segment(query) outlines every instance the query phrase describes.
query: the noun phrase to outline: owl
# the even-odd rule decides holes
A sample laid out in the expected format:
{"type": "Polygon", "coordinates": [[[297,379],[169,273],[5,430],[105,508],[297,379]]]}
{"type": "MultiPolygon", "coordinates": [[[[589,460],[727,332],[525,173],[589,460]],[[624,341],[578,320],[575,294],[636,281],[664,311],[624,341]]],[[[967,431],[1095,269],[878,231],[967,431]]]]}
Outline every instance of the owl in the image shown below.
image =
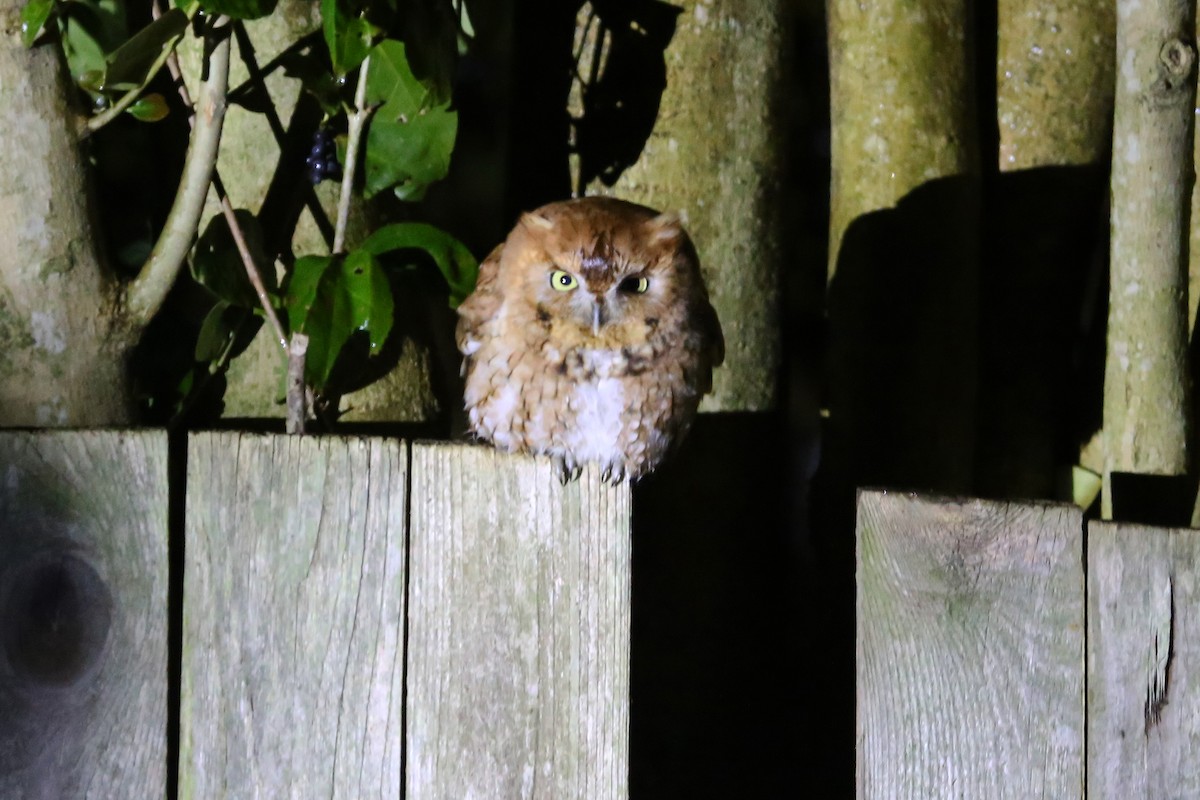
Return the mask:
{"type": "Polygon", "coordinates": [[[608,482],[635,481],[654,469],[687,432],[703,395],[712,389],[712,370],[724,360],[724,342],[717,316],[708,299],[695,250],[677,217],[613,198],[592,197],[552,203],[522,216],[510,235],[481,264],[476,289],[458,308],[457,345],[464,357],[465,404],[470,432],[502,450],[547,455],[558,464],[564,481],[577,477],[584,463],[599,464],[608,482]]]}

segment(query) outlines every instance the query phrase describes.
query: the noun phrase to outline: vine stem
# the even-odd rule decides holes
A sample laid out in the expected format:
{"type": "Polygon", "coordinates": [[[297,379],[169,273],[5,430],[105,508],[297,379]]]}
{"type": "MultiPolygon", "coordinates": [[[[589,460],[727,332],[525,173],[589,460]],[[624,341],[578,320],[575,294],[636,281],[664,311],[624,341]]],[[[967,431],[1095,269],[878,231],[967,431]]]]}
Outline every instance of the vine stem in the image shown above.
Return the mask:
{"type": "Polygon", "coordinates": [[[369,54],[360,65],[355,95],[355,110],[348,118],[347,147],[332,250],[335,255],[343,253],[345,249],[345,239],[358,157],[358,152],[363,130],[372,110],[366,107],[366,91],[370,60],[369,54]]]}

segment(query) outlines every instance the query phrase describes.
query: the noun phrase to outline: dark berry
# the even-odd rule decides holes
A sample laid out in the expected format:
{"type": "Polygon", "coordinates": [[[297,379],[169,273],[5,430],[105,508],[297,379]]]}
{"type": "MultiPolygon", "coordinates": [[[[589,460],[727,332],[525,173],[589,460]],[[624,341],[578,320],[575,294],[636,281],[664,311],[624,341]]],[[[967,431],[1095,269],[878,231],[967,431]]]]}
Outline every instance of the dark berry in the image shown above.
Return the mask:
{"type": "Polygon", "coordinates": [[[309,154],[306,159],[306,172],[311,183],[316,184],[326,179],[337,180],[341,178],[341,169],[337,159],[337,151],[332,132],[329,128],[321,127],[314,134],[309,154]]]}

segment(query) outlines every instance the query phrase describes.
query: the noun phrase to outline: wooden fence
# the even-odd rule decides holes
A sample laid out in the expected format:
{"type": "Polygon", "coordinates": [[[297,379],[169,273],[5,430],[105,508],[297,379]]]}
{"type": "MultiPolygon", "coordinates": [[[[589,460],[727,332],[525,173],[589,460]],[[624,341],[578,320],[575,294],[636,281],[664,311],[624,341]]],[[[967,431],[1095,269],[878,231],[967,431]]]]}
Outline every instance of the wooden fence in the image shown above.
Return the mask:
{"type": "Polygon", "coordinates": [[[502,457],[485,448],[381,439],[202,433],[189,436],[185,487],[171,485],[164,432],[92,432],[0,433],[0,798],[161,798],[167,795],[171,681],[178,678],[178,796],[182,798],[623,798],[627,796],[630,584],[630,500],[628,488],[603,485],[594,470],[564,488],[545,460],[502,457]],[[182,563],[183,583],[179,665],[170,671],[170,590],[182,563]],[[168,539],[171,497],[185,499],[182,561],[168,539]]]}
{"type": "Polygon", "coordinates": [[[864,491],[859,496],[857,579],[857,797],[893,800],[912,798],[1061,798],[1197,798],[1200,788],[1200,532],[1089,522],[1072,506],[921,498],[907,493],[864,491]]]}

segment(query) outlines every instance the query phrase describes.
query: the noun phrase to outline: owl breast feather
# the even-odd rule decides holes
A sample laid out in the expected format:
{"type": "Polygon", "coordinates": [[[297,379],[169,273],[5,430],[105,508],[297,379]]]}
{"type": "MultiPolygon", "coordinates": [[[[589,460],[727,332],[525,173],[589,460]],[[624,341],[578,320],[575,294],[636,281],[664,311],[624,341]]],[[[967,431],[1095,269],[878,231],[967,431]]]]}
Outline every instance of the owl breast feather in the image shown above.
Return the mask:
{"type": "Polygon", "coordinates": [[[596,463],[610,475],[637,478],[654,468],[668,449],[670,429],[679,425],[674,413],[689,411],[684,407],[673,406],[672,399],[679,388],[661,385],[668,375],[654,377],[630,371],[629,355],[619,350],[577,349],[567,352],[517,352],[498,346],[493,340],[468,357],[466,402],[470,427],[477,436],[504,450],[552,456],[570,471],[585,463],[596,463]]]}

